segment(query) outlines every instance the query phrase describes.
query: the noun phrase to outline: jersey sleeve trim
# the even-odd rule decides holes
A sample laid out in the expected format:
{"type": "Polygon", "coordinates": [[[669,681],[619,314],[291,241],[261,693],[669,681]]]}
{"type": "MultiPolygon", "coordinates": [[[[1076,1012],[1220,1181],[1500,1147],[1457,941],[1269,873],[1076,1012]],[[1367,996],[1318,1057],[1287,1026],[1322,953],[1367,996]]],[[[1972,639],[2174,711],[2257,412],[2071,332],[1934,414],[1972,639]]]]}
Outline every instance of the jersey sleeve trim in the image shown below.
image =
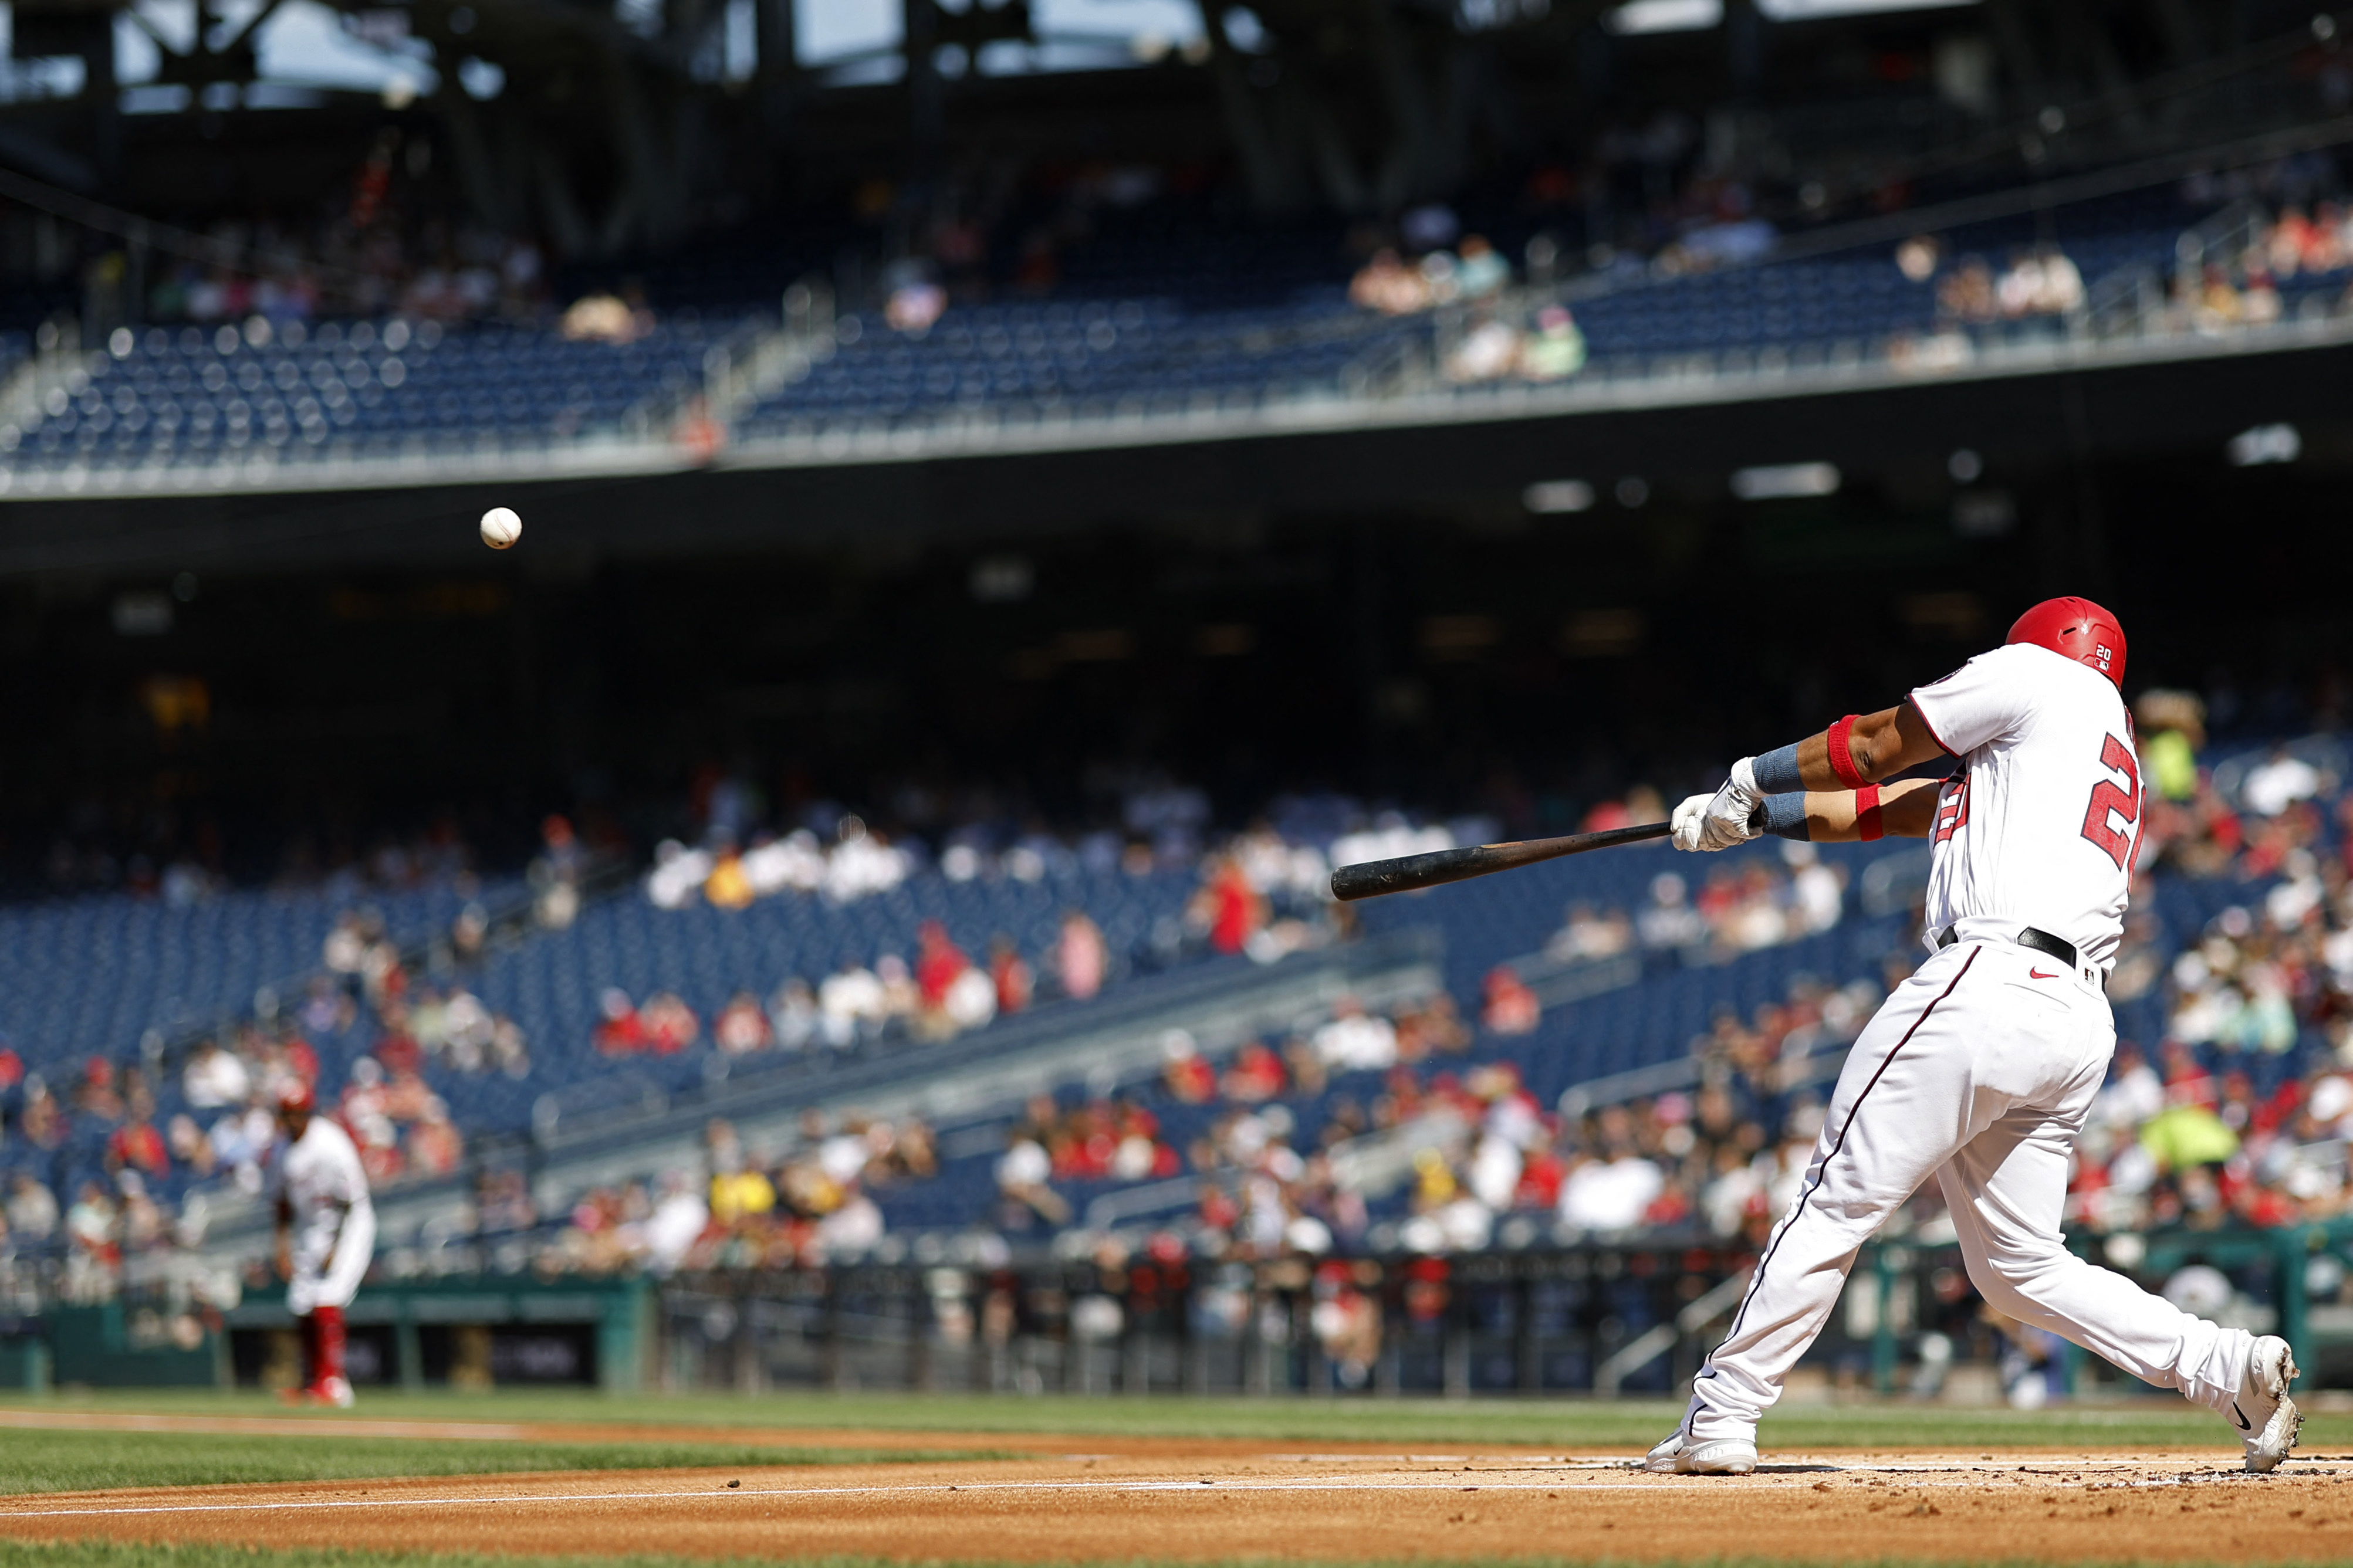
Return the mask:
{"type": "Polygon", "coordinates": [[[1922,704],[1916,700],[1917,693],[1907,694],[1905,700],[1911,707],[1938,747],[1949,756],[1958,757],[1960,753],[1944,741],[1922,704]]]}

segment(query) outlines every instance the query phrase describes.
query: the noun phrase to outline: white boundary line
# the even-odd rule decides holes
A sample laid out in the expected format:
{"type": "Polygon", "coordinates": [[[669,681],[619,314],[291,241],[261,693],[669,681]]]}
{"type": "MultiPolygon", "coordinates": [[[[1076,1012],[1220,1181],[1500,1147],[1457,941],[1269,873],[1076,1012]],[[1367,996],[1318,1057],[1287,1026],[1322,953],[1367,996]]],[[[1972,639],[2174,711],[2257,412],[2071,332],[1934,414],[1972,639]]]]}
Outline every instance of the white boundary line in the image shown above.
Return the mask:
{"type": "MultiPolygon", "coordinates": [[[[1562,1478],[1524,1480],[1497,1479],[1493,1472],[1455,1472],[1440,1479],[1333,1478],[1324,1479],[1270,1480],[1244,1478],[1038,1480],[765,1489],[706,1488],[689,1490],[332,1499],[0,1510],[0,1524],[17,1519],[122,1517],[209,1513],[253,1513],[542,1503],[607,1503],[659,1500],[925,1496],[955,1493],[1197,1493],[1203,1489],[1282,1494],[1353,1491],[1658,1491],[1689,1479],[1665,1478],[1652,1481],[1591,1481],[1562,1478]]],[[[2023,1485],[2045,1489],[2057,1483],[2084,1489],[2122,1486],[2171,1487],[2236,1479],[2241,1472],[2217,1470],[2120,1479],[2063,1482],[2041,1471],[2023,1485]]],[[[1809,1474],[1952,1475],[1950,1468],[1903,1467],[1793,1468],[1791,1481],[1809,1474]]],[[[1907,1486],[1952,1489],[1978,1487],[1977,1478],[1908,1481],[1907,1486]]],[[[1975,1472],[1984,1478],[2018,1475],[2018,1469],[2003,1468],[1975,1472]]]]}

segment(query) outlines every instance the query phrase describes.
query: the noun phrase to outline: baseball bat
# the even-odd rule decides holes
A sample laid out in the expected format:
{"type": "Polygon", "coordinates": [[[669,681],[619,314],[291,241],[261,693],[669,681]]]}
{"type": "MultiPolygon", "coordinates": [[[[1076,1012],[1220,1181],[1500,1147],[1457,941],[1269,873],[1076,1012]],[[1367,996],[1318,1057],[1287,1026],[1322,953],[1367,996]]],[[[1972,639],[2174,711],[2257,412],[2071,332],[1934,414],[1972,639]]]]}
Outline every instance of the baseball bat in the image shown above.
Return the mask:
{"type": "Polygon", "coordinates": [[[1535,840],[1469,847],[1344,866],[1334,870],[1331,885],[1335,899],[1346,901],[1445,884],[1596,849],[1666,837],[1672,831],[1671,823],[1662,822],[1535,840]]]}

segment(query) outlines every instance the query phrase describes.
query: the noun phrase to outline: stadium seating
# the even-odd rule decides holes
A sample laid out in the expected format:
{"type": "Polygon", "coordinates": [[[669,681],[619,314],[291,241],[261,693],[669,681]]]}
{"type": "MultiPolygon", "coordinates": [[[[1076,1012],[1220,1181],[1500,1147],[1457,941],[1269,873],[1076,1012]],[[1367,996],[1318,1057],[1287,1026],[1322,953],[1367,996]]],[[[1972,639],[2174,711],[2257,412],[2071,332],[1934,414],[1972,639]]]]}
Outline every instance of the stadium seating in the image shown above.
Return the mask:
{"type": "MultiPolygon", "coordinates": [[[[667,409],[702,383],[705,351],[757,319],[775,321],[778,293],[828,252],[809,236],[776,236],[651,271],[667,313],[659,331],[628,346],[569,342],[543,327],[346,321],[254,335],[233,326],[121,329],[80,393],[55,392],[30,424],[0,431],[0,452],[12,466],[199,464],[260,449],[286,459],[401,457],[491,438],[563,444],[620,433],[634,413],[667,409]]],[[[1339,233],[1319,227],[1251,233],[1147,214],[1128,215],[1067,253],[1050,289],[953,306],[929,331],[900,333],[871,310],[845,312],[795,375],[735,416],[737,438],[804,437],[973,413],[1019,420],[1160,414],[1348,394],[1368,368],[1433,352],[1443,328],[1432,316],[1385,319],[1349,306],[1339,233]]],[[[1937,284],[1962,258],[1980,258],[1995,269],[2040,245],[2062,247],[2090,287],[2136,271],[2170,277],[2180,234],[2200,215],[2167,189],[2073,204],[2049,213],[1960,226],[1939,235],[1947,271],[1907,279],[1883,246],[1675,275],[1630,260],[1568,288],[1596,374],[1646,375],[1666,362],[1767,354],[1796,364],[1841,354],[1872,355],[1951,325],[1938,314],[1937,284]]],[[[2289,315],[2329,306],[2345,279],[2305,274],[2280,287],[2289,315]]],[[[1979,345],[2062,331],[2048,315],[1967,326],[1979,345]]],[[[1484,228],[1514,248],[1532,228],[1525,216],[1500,211],[1484,228]]],[[[22,342],[0,336],[0,375],[22,342]]]]}
{"type": "MultiPolygon", "coordinates": [[[[93,1057],[119,1065],[184,1045],[195,1031],[221,1028],[252,1016],[259,993],[269,987],[290,1005],[320,964],[323,942],[352,897],[324,890],[290,893],[232,890],[179,908],[154,898],[96,895],[0,908],[0,1043],[16,1052],[29,1077],[42,1078],[62,1100],[93,1057]]],[[[43,1150],[16,1136],[0,1152],[0,1170],[32,1170],[60,1192],[98,1172],[109,1125],[77,1115],[56,1150],[43,1150]]],[[[467,893],[442,889],[367,894],[396,940],[408,945],[446,930],[470,900],[467,893]]],[[[176,1073],[166,1070],[153,1079],[158,1125],[185,1107],[176,1073]]],[[[519,897],[518,888],[501,884],[473,894],[497,904],[519,897]]],[[[163,1195],[175,1195],[189,1180],[183,1171],[163,1195]]],[[[347,1063],[333,1062],[338,1082],[347,1063]]]]}
{"type": "Polygon", "coordinates": [[[614,434],[641,404],[701,387],[704,353],[734,324],[705,321],[691,311],[676,314],[649,336],[627,345],[568,341],[551,330],[490,325],[445,332],[436,322],[340,322],[263,333],[234,326],[121,329],[79,393],[54,390],[35,423],[14,430],[0,426],[0,448],[22,465],[203,463],[261,449],[283,461],[322,457],[388,457],[491,438],[569,442],[614,434]]]}
{"type": "MultiPolygon", "coordinates": [[[[570,930],[541,935],[514,952],[493,956],[469,983],[488,1006],[518,1021],[531,1043],[534,1070],[527,1079],[433,1074],[470,1131],[515,1131],[528,1125],[539,1095],[558,1093],[568,1114],[631,1101],[650,1088],[665,1092],[701,1082],[712,1058],[708,1024],[738,991],[766,1000],[784,981],[797,976],[815,984],[848,961],[869,965],[885,952],[913,959],[919,923],[937,918],[965,952],[985,961],[994,936],[1009,935],[1027,955],[1050,947],[1064,910],[1083,908],[1102,928],[1114,961],[1124,967],[1158,963],[1155,951],[1173,952],[1175,922],[1194,884],[1188,872],[1162,871],[1142,876],[1051,870],[1036,881],[983,879],[956,883],[935,872],[920,873],[892,890],[839,905],[808,894],[787,893],[734,911],[697,904],[683,910],[659,910],[636,891],[590,905],[570,930]],[[672,1057],[636,1056],[620,1064],[599,1056],[593,1043],[600,995],[617,987],[639,1003],[656,990],[680,994],[705,1023],[704,1040],[693,1049],[672,1057]]],[[[368,1043],[364,1029],[336,1047],[355,1052],[368,1043]]]]}

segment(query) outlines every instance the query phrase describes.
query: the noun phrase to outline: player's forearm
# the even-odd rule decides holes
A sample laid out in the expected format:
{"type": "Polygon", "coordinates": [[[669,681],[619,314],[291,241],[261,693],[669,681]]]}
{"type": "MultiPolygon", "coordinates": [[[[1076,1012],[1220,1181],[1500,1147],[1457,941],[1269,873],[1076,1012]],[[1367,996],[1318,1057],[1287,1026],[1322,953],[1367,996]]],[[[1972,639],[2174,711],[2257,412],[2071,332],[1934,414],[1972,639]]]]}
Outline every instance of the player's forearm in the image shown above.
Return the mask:
{"type": "Polygon", "coordinates": [[[1836,790],[1794,793],[1767,797],[1759,827],[1777,836],[1814,843],[1866,841],[1883,837],[1926,837],[1932,829],[1937,791],[1933,781],[1907,780],[1883,786],[1870,785],[1860,791],[1836,790]]]}
{"type": "Polygon", "coordinates": [[[1852,791],[1942,754],[1942,749],[1913,705],[1907,701],[1879,712],[1841,720],[1816,734],[1753,759],[1757,786],[1768,795],[1810,791],[1852,791]]]}

